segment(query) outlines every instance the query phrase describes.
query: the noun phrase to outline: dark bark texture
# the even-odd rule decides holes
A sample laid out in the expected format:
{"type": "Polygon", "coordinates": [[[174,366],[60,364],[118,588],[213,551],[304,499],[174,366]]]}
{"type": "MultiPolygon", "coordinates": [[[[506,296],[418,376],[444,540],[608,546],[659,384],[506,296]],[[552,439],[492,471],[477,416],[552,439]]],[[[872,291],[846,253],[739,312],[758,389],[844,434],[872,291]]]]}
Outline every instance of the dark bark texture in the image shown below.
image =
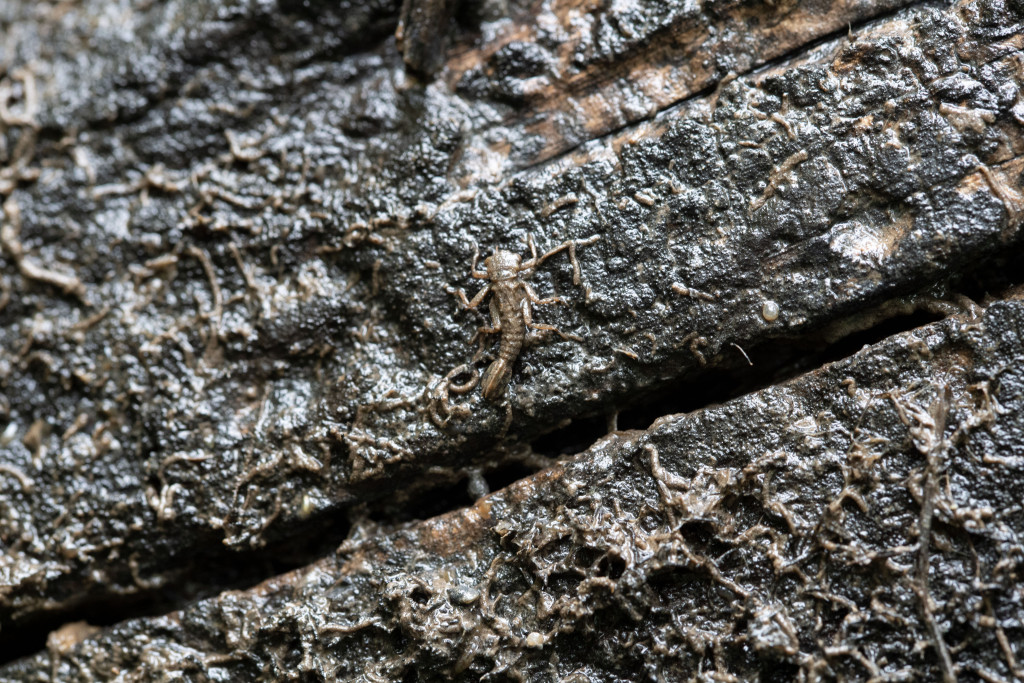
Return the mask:
{"type": "Polygon", "coordinates": [[[1024,675],[1024,295],[1024,7],[1019,0],[901,1],[447,1],[205,0],[38,2],[0,0],[0,658],[0,680],[561,680],[1020,680],[1024,675]],[[472,297],[487,281],[470,277],[475,253],[528,252],[531,240],[541,253],[572,243],[540,264],[527,282],[553,305],[534,304],[532,329],[498,400],[485,399],[477,382],[499,351],[486,303],[465,311],[456,292],[472,297]]]}

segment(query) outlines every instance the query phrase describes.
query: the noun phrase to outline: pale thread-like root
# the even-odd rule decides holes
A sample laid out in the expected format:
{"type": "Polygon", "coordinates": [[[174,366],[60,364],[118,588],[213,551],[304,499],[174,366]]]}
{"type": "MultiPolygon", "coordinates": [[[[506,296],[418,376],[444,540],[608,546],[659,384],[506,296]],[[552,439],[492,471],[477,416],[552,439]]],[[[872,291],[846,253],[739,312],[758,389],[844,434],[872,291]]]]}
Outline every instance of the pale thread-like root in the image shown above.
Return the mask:
{"type": "Polygon", "coordinates": [[[480,380],[479,373],[470,364],[462,364],[453,369],[445,376],[434,382],[428,390],[428,415],[433,423],[440,428],[445,428],[452,417],[463,418],[468,417],[471,411],[468,406],[453,406],[450,402],[450,394],[460,395],[467,393],[476,387],[480,380]],[[456,378],[465,373],[469,373],[469,378],[461,384],[453,383],[456,378]]]}

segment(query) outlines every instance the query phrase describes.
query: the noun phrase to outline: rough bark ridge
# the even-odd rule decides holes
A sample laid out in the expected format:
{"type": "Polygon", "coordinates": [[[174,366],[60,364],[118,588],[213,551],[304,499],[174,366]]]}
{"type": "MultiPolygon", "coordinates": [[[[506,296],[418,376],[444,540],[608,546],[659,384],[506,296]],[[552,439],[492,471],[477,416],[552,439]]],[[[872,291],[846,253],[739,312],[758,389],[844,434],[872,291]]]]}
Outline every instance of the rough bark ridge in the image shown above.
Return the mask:
{"type": "Polygon", "coordinates": [[[933,675],[1019,676],[1014,651],[1023,645],[1015,573],[1020,556],[1019,449],[1019,304],[1004,288],[1018,279],[1024,176],[1024,6],[999,0],[946,3],[592,3],[567,0],[464,8],[435,81],[408,72],[393,38],[399,3],[216,1],[28,3],[0,0],[0,419],[0,643],[13,628],[157,594],[179,607],[258,575],[237,567],[356,522],[340,554],[245,593],[226,593],[166,617],[128,622],[76,645],[90,630],[65,631],[46,654],[0,670],[0,676],[155,676],[160,665],[211,677],[307,671],[315,678],[508,675],[603,680],[732,674],[749,679],[781,662],[806,676],[882,677],[931,668],[933,675]],[[922,311],[956,317],[796,381],[642,431],[613,434],[589,451],[443,518],[399,528],[436,489],[469,480],[475,498],[490,472],[552,464],[538,444],[545,434],[728,376],[732,394],[815,365],[788,347],[819,348],[888,317],[922,311]],[[486,315],[460,312],[453,290],[477,285],[468,275],[475,248],[523,251],[530,235],[542,251],[576,239],[579,278],[566,252],[548,259],[531,281],[542,297],[560,296],[567,305],[538,307],[534,317],[570,336],[538,335],[517,358],[506,398],[494,403],[457,385],[480,374],[493,357],[493,337],[471,340],[486,315]],[[962,296],[992,290],[984,311],[962,296]]]}
{"type": "Polygon", "coordinates": [[[1022,500],[1024,496],[1024,442],[1019,415],[1024,407],[1024,303],[1015,299],[994,303],[976,317],[961,315],[895,337],[796,380],[697,413],[663,418],[648,430],[613,433],[573,459],[478,500],[474,506],[386,534],[347,540],[334,556],[245,592],[227,593],[170,616],[131,622],[67,652],[50,652],[12,667],[8,675],[48,681],[51,664],[60,679],[78,680],[84,670],[105,679],[123,673],[145,680],[176,671],[204,680],[282,679],[297,675],[314,680],[389,680],[510,678],[528,680],[670,680],[775,677],[938,680],[946,670],[997,680],[1021,675],[1012,649],[1021,643],[1022,500]]]}

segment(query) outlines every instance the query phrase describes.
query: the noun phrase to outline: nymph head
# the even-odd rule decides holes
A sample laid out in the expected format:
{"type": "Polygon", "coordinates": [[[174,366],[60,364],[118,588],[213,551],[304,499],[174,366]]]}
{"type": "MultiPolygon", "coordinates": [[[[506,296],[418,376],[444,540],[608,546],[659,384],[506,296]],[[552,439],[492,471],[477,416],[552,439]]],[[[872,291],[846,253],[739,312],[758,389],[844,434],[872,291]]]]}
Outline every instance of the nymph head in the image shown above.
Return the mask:
{"type": "Polygon", "coordinates": [[[496,248],[493,254],[484,260],[484,264],[490,280],[506,280],[516,278],[520,270],[522,260],[520,255],[509,251],[501,250],[496,248]]]}

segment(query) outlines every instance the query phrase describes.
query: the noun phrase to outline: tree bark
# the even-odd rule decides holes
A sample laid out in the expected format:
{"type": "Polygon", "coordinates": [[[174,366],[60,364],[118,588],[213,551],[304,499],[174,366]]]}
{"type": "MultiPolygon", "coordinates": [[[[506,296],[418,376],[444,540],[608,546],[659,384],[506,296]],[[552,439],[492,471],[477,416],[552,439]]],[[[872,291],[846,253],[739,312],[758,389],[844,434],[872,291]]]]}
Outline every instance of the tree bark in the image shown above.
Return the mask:
{"type": "Polygon", "coordinates": [[[313,680],[511,677],[566,680],[798,677],[1020,678],[1016,657],[1024,643],[1015,573],[1021,557],[1021,306],[1018,293],[1024,189],[1024,8],[1012,2],[626,3],[545,2],[462,8],[434,78],[406,62],[431,58],[429,19],[407,10],[401,48],[395,44],[398,3],[143,2],[108,20],[106,2],[49,5],[0,0],[0,200],[0,638],[9,659],[43,649],[44,632],[64,622],[129,620],[101,631],[74,625],[52,632],[47,650],[0,668],[0,680],[107,678],[120,670],[145,681],[171,669],[199,678],[307,675],[313,680]],[[557,305],[533,305],[533,329],[496,401],[477,386],[522,309],[505,311],[502,331],[475,335],[492,318],[458,303],[486,283],[470,276],[497,249],[528,255],[531,240],[540,253],[567,246],[519,277],[557,305]]]}

